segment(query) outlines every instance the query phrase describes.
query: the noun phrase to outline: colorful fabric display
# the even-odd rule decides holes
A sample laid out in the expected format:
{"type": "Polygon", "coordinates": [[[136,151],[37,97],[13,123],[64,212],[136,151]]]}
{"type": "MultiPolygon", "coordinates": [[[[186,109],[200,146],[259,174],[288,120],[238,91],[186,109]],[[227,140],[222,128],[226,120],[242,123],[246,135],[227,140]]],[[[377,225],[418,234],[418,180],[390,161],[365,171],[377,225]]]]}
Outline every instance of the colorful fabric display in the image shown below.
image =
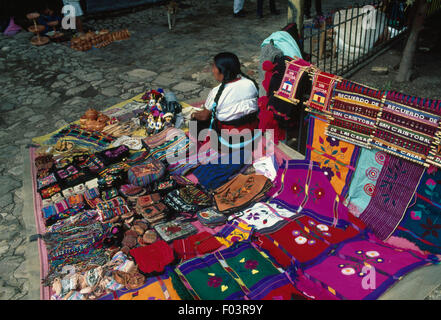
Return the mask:
{"type": "Polygon", "coordinates": [[[360,216],[360,218],[373,232],[380,240],[387,240],[394,231],[403,218],[407,208],[411,201],[424,171],[424,167],[409,161],[390,155],[386,159],[383,167],[378,177],[374,195],[366,208],[360,216]]]}
{"type": "Polygon", "coordinates": [[[179,218],[168,222],[157,224],[154,228],[156,231],[164,241],[169,242],[177,239],[184,238],[197,233],[197,229],[192,225],[188,222],[184,222],[179,218]]]}
{"type": "Polygon", "coordinates": [[[315,263],[305,269],[304,274],[308,278],[329,291],[339,299],[350,300],[372,300],[376,299],[403,276],[415,269],[424,265],[429,264],[433,261],[413,252],[399,249],[389,246],[374,238],[368,238],[363,237],[357,240],[342,243],[332,252],[328,255],[324,255],[317,259],[315,263]]]}
{"type": "Polygon", "coordinates": [[[37,189],[39,190],[53,184],[57,182],[57,179],[54,173],[51,173],[51,174],[43,178],[38,178],[37,181],[37,189]]]}
{"type": "Polygon", "coordinates": [[[165,168],[164,164],[157,160],[149,158],[146,162],[140,165],[135,166],[129,169],[128,173],[127,173],[130,183],[134,185],[144,187],[149,185],[149,184],[162,178],[165,172],[165,168]]]}
{"type": "Polygon", "coordinates": [[[96,187],[88,189],[87,188],[84,194],[84,197],[88,200],[93,200],[91,199],[99,198],[100,196],[100,192],[98,188],[96,187]]]}
{"type": "Polygon", "coordinates": [[[439,221],[441,217],[441,170],[438,169],[436,172],[428,172],[428,170],[423,174],[414,198],[408,207],[403,219],[397,228],[393,235],[407,239],[416,245],[422,250],[437,254],[441,254],[441,225],[439,221]]]}
{"type": "Polygon", "coordinates": [[[139,288],[130,290],[125,288],[113,291],[110,293],[99,298],[99,300],[167,300],[181,300],[178,294],[174,288],[170,277],[167,273],[163,273],[165,274],[154,277],[148,278],[144,284],[139,288]]]}
{"type": "Polygon", "coordinates": [[[174,135],[170,136],[166,142],[150,150],[149,157],[159,160],[166,163],[173,163],[186,157],[196,152],[196,146],[192,140],[191,141],[181,129],[180,132],[174,135]]]}
{"type": "Polygon", "coordinates": [[[100,132],[95,131],[93,132],[86,130],[81,129],[79,125],[73,124],[68,127],[59,131],[43,143],[46,145],[55,145],[59,139],[63,138],[63,140],[73,142],[77,145],[83,147],[89,148],[92,150],[100,151],[108,147],[114,140],[113,136],[106,135],[100,132]]]}
{"type": "Polygon", "coordinates": [[[48,232],[43,235],[43,239],[47,247],[49,264],[52,270],[61,270],[63,265],[71,265],[76,263],[81,264],[85,264],[95,262],[101,265],[108,261],[103,250],[95,248],[95,244],[101,241],[107,232],[108,228],[108,224],[103,224],[98,222],[82,226],[75,226],[75,225],[58,232],[48,232]]]}
{"type": "Polygon", "coordinates": [[[125,158],[130,154],[130,152],[129,148],[125,145],[121,145],[121,146],[116,147],[105,150],[95,154],[104,164],[106,166],[122,161],[125,158]]]}
{"type": "Polygon", "coordinates": [[[376,185],[381,171],[388,155],[382,151],[375,149],[362,148],[360,155],[349,189],[346,200],[347,205],[351,213],[357,217],[365,210],[374,194],[376,185]]]}
{"type": "Polygon", "coordinates": [[[166,213],[168,212],[168,208],[165,204],[160,202],[161,203],[156,203],[149,206],[141,209],[137,209],[137,213],[141,214],[150,224],[151,228],[152,227],[166,219],[166,213]]]}
{"type": "Polygon", "coordinates": [[[38,191],[43,199],[47,199],[50,198],[60,192],[61,192],[61,188],[59,184],[57,183],[42,189],[38,191]]]}
{"type": "Polygon", "coordinates": [[[116,198],[105,201],[102,202],[97,205],[97,209],[101,210],[110,209],[126,205],[126,201],[121,197],[116,197],[116,198]]]}
{"type": "Polygon", "coordinates": [[[255,230],[261,234],[271,233],[278,230],[291,221],[297,219],[298,217],[297,213],[286,209],[285,207],[272,203],[258,202],[251,207],[242,211],[236,213],[230,216],[229,219],[234,219],[252,226],[255,230]]]}
{"type": "Polygon", "coordinates": [[[134,258],[137,265],[138,265],[139,271],[145,274],[150,274],[154,272],[158,273],[162,273],[167,265],[171,264],[175,259],[173,250],[166,242],[162,240],[157,240],[154,244],[138,247],[130,250],[130,255],[134,258]]]}
{"type": "Polygon", "coordinates": [[[326,135],[326,131],[328,124],[323,120],[312,115],[309,120],[309,130],[306,151],[306,158],[319,163],[322,170],[329,180],[337,193],[344,197],[346,196],[355,168],[358,158],[360,152],[360,148],[351,143],[348,143],[326,135]]]}
{"type": "Polygon", "coordinates": [[[239,221],[234,220],[227,223],[224,228],[217,233],[216,237],[219,242],[227,247],[231,246],[237,242],[246,241],[250,238],[254,231],[253,227],[239,221]]]}
{"type": "Polygon", "coordinates": [[[47,219],[51,217],[56,215],[57,213],[57,211],[54,205],[52,203],[51,205],[43,207],[42,210],[43,216],[46,220],[47,219]]]}
{"type": "Polygon", "coordinates": [[[434,143],[439,144],[439,140],[435,141],[435,135],[438,130],[441,116],[441,100],[438,101],[408,96],[398,92],[390,91],[385,98],[382,111],[377,120],[377,129],[374,136],[373,144],[375,147],[399,157],[424,165],[431,149],[431,147],[434,143]]]}
{"type": "MultiPolygon", "coordinates": [[[[288,278],[291,283],[291,292],[300,295],[293,286],[293,282],[289,276],[274,265],[266,254],[255,247],[250,243],[237,243],[235,246],[184,262],[176,267],[175,271],[186,288],[195,300],[226,300],[249,299],[262,299],[265,297],[271,298],[278,295],[273,291],[287,284],[287,282],[282,280],[288,278]]],[[[290,293],[285,291],[285,297],[291,297],[290,293]]]]}
{"type": "Polygon", "coordinates": [[[291,211],[301,214],[307,215],[323,223],[336,227],[343,228],[348,225],[349,213],[341,198],[335,191],[325,174],[316,162],[305,160],[287,160],[279,167],[277,178],[274,183],[274,188],[267,193],[271,197],[269,202],[278,204],[286,208],[291,211]]]}
{"type": "Polygon", "coordinates": [[[211,200],[208,195],[198,188],[192,185],[187,185],[187,186],[174,190],[167,194],[164,198],[164,203],[170,208],[175,211],[179,213],[194,213],[205,207],[211,205],[211,200]]]}
{"type": "MultiPolygon", "coordinates": [[[[98,209],[98,213],[100,221],[105,221],[114,218],[114,217],[123,215],[129,212],[130,212],[130,208],[126,205],[122,205],[124,206],[113,207],[115,208],[98,209]]],[[[98,203],[97,206],[98,206],[103,203],[98,203]]]]}
{"type": "Polygon", "coordinates": [[[330,123],[327,129],[327,134],[340,140],[346,141],[359,146],[371,148],[371,142],[373,133],[376,127],[376,122],[378,113],[381,109],[382,103],[382,99],[385,94],[385,92],[363,86],[347,80],[343,80],[336,85],[334,90],[330,108],[331,114],[331,118],[330,123]]]}
{"type": "Polygon", "coordinates": [[[119,188],[119,192],[125,197],[132,197],[136,196],[140,194],[144,191],[144,188],[130,184],[124,184],[119,188]]]}
{"type": "Polygon", "coordinates": [[[101,193],[104,200],[109,200],[114,198],[118,196],[118,189],[114,187],[114,188],[103,190],[102,193],[101,193]]]}
{"type": "Polygon", "coordinates": [[[222,245],[213,235],[207,232],[202,232],[189,236],[183,239],[175,240],[173,242],[173,248],[176,253],[181,260],[184,261],[212,252],[220,248],[222,245]]]}
{"type": "Polygon", "coordinates": [[[312,65],[306,61],[297,57],[292,60],[286,60],[285,62],[286,66],[284,75],[279,89],[274,94],[275,97],[296,105],[301,101],[295,97],[296,95],[299,83],[304,73],[311,69],[312,65]]]}
{"type": "Polygon", "coordinates": [[[225,224],[227,220],[226,216],[220,213],[214,208],[207,208],[199,211],[196,215],[201,224],[205,225],[203,226],[213,227],[225,224]]]}
{"type": "Polygon", "coordinates": [[[335,245],[343,241],[356,237],[364,228],[364,224],[359,220],[351,216],[351,225],[344,229],[337,228],[321,223],[315,219],[307,216],[300,216],[279,230],[273,233],[264,235],[259,234],[254,242],[267,252],[284,268],[294,265],[303,267],[322,254],[325,254],[333,249],[335,245]]]}
{"type": "Polygon", "coordinates": [[[105,166],[101,159],[99,158],[94,154],[93,154],[89,156],[86,161],[79,165],[82,168],[87,168],[92,172],[97,172],[101,170],[105,166]]]}
{"type": "Polygon", "coordinates": [[[175,136],[180,135],[184,132],[183,131],[179,129],[173,127],[169,127],[156,134],[147,137],[142,140],[143,143],[150,149],[156,148],[157,147],[165,143],[175,136]]]}
{"type": "Polygon", "coordinates": [[[152,194],[144,195],[137,198],[136,207],[141,209],[152,205],[161,201],[162,198],[161,197],[159,193],[156,193],[152,194]]]}
{"type": "Polygon", "coordinates": [[[258,201],[262,199],[267,191],[271,188],[272,184],[270,180],[263,175],[257,174],[251,174],[247,175],[243,174],[239,174],[234,178],[214,191],[214,199],[217,210],[221,213],[226,214],[230,214],[244,209],[251,205],[254,201],[258,201]]]}
{"type": "Polygon", "coordinates": [[[316,70],[313,76],[313,82],[309,100],[304,103],[307,107],[305,110],[314,113],[325,115],[329,115],[330,113],[329,107],[333,91],[337,83],[341,81],[341,77],[317,70],[316,70]]]}

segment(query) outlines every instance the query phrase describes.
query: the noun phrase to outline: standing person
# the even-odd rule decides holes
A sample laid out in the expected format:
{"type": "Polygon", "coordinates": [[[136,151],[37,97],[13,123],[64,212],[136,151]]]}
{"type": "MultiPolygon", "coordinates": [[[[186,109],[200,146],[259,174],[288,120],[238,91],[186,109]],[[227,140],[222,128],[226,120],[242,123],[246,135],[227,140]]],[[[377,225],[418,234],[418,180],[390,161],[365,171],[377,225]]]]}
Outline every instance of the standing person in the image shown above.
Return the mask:
{"type": "MultiPolygon", "coordinates": [[[[75,10],[75,19],[76,29],[77,29],[79,33],[83,33],[83,29],[81,17],[83,16],[83,12],[80,4],[80,0],[63,0],[63,2],[64,6],[68,5],[73,6],[73,7],[75,10]]],[[[70,11],[69,14],[72,14],[70,11]]]]}
{"type": "MultiPolygon", "coordinates": [[[[311,18],[311,10],[312,0],[305,0],[305,5],[304,10],[306,18],[309,19],[311,18]]],[[[315,7],[316,15],[319,16],[323,15],[322,11],[321,0],[315,0],[315,7]]]]}
{"type": "MultiPolygon", "coordinates": [[[[257,14],[258,18],[263,18],[263,1],[265,0],[257,0],[257,14]]],[[[276,9],[275,0],[269,0],[270,9],[270,13],[274,15],[278,15],[281,13],[276,9]]]]}
{"type": "Polygon", "coordinates": [[[234,0],[233,13],[234,11],[234,17],[244,17],[245,15],[245,11],[243,10],[244,2],[246,0],[234,0]]]}

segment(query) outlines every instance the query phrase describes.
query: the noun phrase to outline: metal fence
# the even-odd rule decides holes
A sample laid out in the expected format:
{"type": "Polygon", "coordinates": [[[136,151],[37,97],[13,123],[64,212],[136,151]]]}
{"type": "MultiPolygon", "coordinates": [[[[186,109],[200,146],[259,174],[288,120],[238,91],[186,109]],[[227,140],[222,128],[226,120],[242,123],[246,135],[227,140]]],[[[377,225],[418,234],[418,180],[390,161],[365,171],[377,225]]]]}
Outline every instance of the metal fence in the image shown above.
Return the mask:
{"type": "Polygon", "coordinates": [[[334,74],[344,76],[381,51],[407,32],[407,11],[404,2],[397,0],[385,0],[387,1],[368,2],[347,8],[338,9],[329,14],[304,24],[302,48],[309,57],[310,62],[323,71],[334,74]]]}

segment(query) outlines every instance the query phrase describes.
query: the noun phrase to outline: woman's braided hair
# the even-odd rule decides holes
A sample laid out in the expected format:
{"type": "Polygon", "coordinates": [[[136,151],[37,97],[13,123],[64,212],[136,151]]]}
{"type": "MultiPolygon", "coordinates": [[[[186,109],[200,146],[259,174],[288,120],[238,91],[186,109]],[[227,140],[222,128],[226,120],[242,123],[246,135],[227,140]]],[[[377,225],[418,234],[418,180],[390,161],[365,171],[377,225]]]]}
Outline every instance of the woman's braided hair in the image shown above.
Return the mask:
{"type": "Polygon", "coordinates": [[[240,75],[252,81],[256,87],[257,91],[259,90],[258,86],[255,80],[246,75],[241,71],[240,62],[238,58],[234,53],[228,52],[221,52],[214,57],[214,62],[216,66],[223,75],[223,80],[220,86],[214,99],[214,105],[212,111],[212,119],[216,118],[216,113],[218,102],[227,83],[236,79],[238,75],[240,75]]]}

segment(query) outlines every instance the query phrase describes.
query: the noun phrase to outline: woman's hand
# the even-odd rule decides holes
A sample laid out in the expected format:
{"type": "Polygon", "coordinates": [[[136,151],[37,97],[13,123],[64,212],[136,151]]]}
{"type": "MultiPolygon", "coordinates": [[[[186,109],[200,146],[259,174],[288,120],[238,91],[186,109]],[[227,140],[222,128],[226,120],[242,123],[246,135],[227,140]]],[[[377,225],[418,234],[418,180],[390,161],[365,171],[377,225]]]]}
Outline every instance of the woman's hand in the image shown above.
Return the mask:
{"type": "Polygon", "coordinates": [[[195,112],[191,114],[191,118],[192,120],[205,121],[209,120],[211,116],[211,111],[207,109],[204,108],[203,110],[196,112],[195,112]]]}

